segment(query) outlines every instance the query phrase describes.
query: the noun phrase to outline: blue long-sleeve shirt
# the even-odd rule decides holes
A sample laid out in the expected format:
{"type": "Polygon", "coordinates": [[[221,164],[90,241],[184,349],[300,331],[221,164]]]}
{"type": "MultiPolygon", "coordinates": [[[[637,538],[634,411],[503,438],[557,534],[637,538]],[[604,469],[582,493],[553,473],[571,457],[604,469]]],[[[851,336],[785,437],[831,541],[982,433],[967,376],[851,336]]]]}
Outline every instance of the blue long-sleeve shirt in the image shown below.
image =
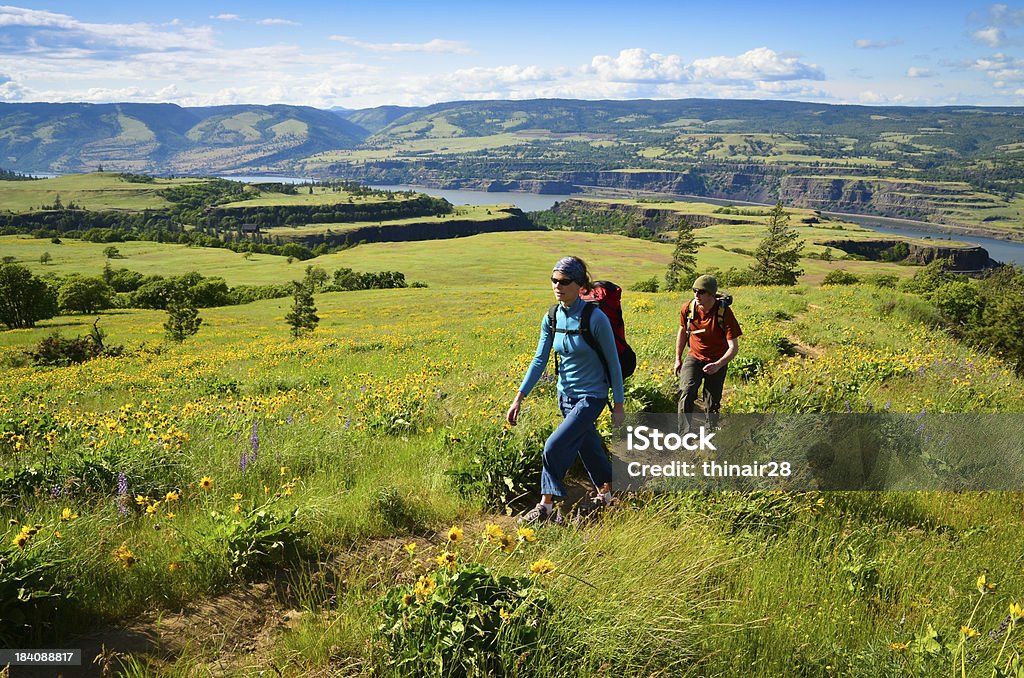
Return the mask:
{"type": "MultiPolygon", "coordinates": [[[[624,399],[623,381],[612,327],[606,315],[599,309],[595,309],[590,318],[590,328],[606,359],[611,377],[611,385],[599,357],[583,338],[581,334],[551,333],[546,312],[541,322],[539,343],[534,357],[519,389],[525,397],[534,387],[544,372],[552,347],[559,353],[558,393],[570,397],[577,398],[585,396],[606,398],[611,387],[614,403],[622,403],[624,399]]],[[[557,329],[579,330],[582,311],[587,302],[580,297],[567,310],[558,304],[555,315],[557,329]]]]}

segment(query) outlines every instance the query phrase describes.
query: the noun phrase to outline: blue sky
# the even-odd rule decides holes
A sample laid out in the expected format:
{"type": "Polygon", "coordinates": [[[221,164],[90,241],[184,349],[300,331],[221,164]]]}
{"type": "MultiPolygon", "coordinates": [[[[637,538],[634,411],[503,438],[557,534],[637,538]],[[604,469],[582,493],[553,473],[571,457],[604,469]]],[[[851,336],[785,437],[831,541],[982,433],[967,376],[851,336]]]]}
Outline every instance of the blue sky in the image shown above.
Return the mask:
{"type": "Polygon", "coordinates": [[[778,2],[558,2],[402,2],[288,2],[192,0],[159,3],[94,0],[88,3],[54,0],[0,6],[0,101],[168,102],[191,106],[248,103],[360,108],[387,104],[420,105],[452,100],[557,97],[592,99],[679,98],[689,97],[782,99],[857,104],[932,105],[1024,105],[1024,5],[934,1],[778,2]]]}

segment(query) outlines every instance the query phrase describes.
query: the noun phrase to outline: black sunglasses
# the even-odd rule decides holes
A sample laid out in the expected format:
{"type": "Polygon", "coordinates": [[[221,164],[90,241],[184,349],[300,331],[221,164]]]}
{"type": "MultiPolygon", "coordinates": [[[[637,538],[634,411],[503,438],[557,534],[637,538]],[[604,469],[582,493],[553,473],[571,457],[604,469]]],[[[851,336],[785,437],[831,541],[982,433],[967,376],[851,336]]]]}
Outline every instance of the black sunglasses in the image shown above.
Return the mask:
{"type": "Polygon", "coordinates": [[[705,294],[707,293],[706,290],[702,289],[693,289],[692,292],[696,294],[705,294]]]}
{"type": "Polygon", "coordinates": [[[570,279],[556,278],[552,277],[551,282],[560,286],[566,286],[571,284],[575,282],[574,280],[570,279]]]}

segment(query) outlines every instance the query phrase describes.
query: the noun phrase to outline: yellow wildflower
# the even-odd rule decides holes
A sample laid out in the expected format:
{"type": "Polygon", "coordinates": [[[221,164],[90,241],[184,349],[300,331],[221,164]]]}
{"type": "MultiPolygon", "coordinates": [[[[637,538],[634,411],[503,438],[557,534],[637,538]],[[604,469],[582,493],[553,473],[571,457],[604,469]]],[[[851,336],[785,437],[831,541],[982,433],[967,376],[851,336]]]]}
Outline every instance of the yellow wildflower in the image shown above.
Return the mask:
{"type": "Polygon", "coordinates": [[[177,572],[181,570],[181,565],[176,562],[172,562],[168,564],[168,571],[173,572],[177,572]]]}
{"type": "Polygon", "coordinates": [[[487,523],[484,528],[483,535],[491,543],[497,545],[505,535],[505,534],[502,528],[496,524],[492,523],[487,523]]]}
{"type": "Polygon", "coordinates": [[[172,519],[177,516],[176,515],[174,512],[167,511],[166,518],[168,519],[172,519]]]}
{"type": "Polygon", "coordinates": [[[414,599],[414,595],[407,593],[402,596],[402,604],[405,606],[409,606],[414,599]]]}
{"type": "Polygon", "coordinates": [[[234,508],[233,509],[233,513],[237,514],[241,512],[241,508],[240,504],[235,504],[234,508]]]}
{"type": "Polygon", "coordinates": [[[411,556],[415,555],[416,546],[416,542],[409,542],[404,545],[404,547],[407,553],[411,556]]]}
{"type": "Polygon", "coordinates": [[[530,543],[534,543],[537,539],[535,529],[528,527],[519,527],[517,530],[517,534],[520,540],[530,543]]]}
{"type": "Polygon", "coordinates": [[[496,545],[500,547],[503,552],[510,553],[516,549],[517,542],[509,536],[503,533],[496,545]]]}
{"type": "Polygon", "coordinates": [[[1013,621],[1016,621],[1024,618],[1024,607],[1019,603],[1011,603],[1009,607],[1009,613],[1013,621]]]}
{"type": "Polygon", "coordinates": [[[159,502],[154,502],[146,507],[146,514],[150,516],[155,515],[159,502]]]}
{"type": "Polygon", "coordinates": [[[170,502],[179,500],[180,496],[178,492],[174,490],[170,490],[172,491],[167,492],[165,496],[165,501],[170,502]]]}
{"type": "Polygon", "coordinates": [[[548,559],[539,559],[532,564],[530,568],[531,574],[534,576],[550,576],[555,570],[555,564],[548,559]]]}
{"type": "Polygon", "coordinates": [[[147,504],[149,500],[148,496],[144,495],[136,495],[135,500],[136,504],[140,506],[147,504]]]}
{"type": "Polygon", "coordinates": [[[79,516],[79,514],[74,512],[69,508],[64,508],[61,515],[60,520],[63,521],[71,521],[77,519],[79,516]]]}
{"type": "Polygon", "coordinates": [[[414,588],[414,590],[417,600],[421,602],[425,601],[434,591],[436,587],[436,583],[433,578],[424,575],[419,578],[414,588]]]}
{"type": "Polygon", "coordinates": [[[213,479],[209,476],[203,476],[199,482],[199,486],[204,490],[208,491],[212,489],[214,483],[213,479]]]}
{"type": "Polygon", "coordinates": [[[971,638],[976,637],[980,635],[979,631],[971,627],[965,625],[961,625],[960,630],[961,634],[966,638],[971,638]]]}
{"type": "Polygon", "coordinates": [[[506,622],[511,619],[511,615],[503,608],[499,608],[499,615],[502,621],[502,622],[506,622]]]}
{"type": "Polygon", "coordinates": [[[436,557],[436,562],[439,567],[445,567],[453,572],[457,564],[457,559],[454,553],[450,552],[444,552],[436,557]]]}
{"type": "Polygon", "coordinates": [[[23,549],[31,537],[27,533],[22,531],[13,538],[12,543],[19,548],[23,549]]]}
{"type": "Polygon", "coordinates": [[[980,593],[984,594],[988,592],[996,590],[996,585],[988,583],[985,573],[978,577],[976,584],[977,588],[980,593]]]}
{"type": "Polygon", "coordinates": [[[463,530],[456,526],[452,526],[447,533],[447,537],[449,541],[454,543],[459,541],[463,539],[464,535],[463,530]]]}
{"type": "Polygon", "coordinates": [[[231,499],[235,501],[240,501],[243,497],[244,496],[240,493],[237,492],[233,493],[231,499]]]}
{"type": "Polygon", "coordinates": [[[127,547],[126,543],[123,542],[113,553],[115,560],[119,561],[126,570],[137,562],[137,559],[134,553],[127,547]]]}
{"type": "Polygon", "coordinates": [[[907,650],[909,647],[909,642],[892,642],[889,646],[892,651],[898,652],[907,650]]]}
{"type": "Polygon", "coordinates": [[[280,469],[280,477],[284,477],[288,471],[288,467],[286,466],[281,466],[280,469]]]}

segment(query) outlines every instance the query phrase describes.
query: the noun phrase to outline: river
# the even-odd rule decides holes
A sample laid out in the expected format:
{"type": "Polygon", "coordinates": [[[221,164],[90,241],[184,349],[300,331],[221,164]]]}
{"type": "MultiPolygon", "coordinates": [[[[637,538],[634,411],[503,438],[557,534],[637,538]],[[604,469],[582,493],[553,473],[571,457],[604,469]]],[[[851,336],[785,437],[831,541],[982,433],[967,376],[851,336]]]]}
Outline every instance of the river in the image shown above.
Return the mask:
{"type": "MultiPolygon", "coordinates": [[[[836,217],[850,223],[854,223],[881,234],[962,242],[977,245],[986,249],[993,260],[1024,266],[1024,243],[1006,241],[971,235],[952,235],[928,229],[926,223],[880,217],[824,212],[824,214],[836,217]]],[[[554,203],[573,198],[600,197],[606,196],[589,196],[584,193],[572,195],[556,194],[539,194],[516,192],[491,192],[468,190],[454,190],[395,185],[374,185],[376,189],[402,191],[412,190],[436,197],[442,197],[455,205],[475,205],[512,204],[526,212],[548,210],[554,203]]],[[[722,205],[732,205],[771,206],[760,204],[693,196],[658,194],[658,196],[684,202],[698,202],[722,205]]]]}

